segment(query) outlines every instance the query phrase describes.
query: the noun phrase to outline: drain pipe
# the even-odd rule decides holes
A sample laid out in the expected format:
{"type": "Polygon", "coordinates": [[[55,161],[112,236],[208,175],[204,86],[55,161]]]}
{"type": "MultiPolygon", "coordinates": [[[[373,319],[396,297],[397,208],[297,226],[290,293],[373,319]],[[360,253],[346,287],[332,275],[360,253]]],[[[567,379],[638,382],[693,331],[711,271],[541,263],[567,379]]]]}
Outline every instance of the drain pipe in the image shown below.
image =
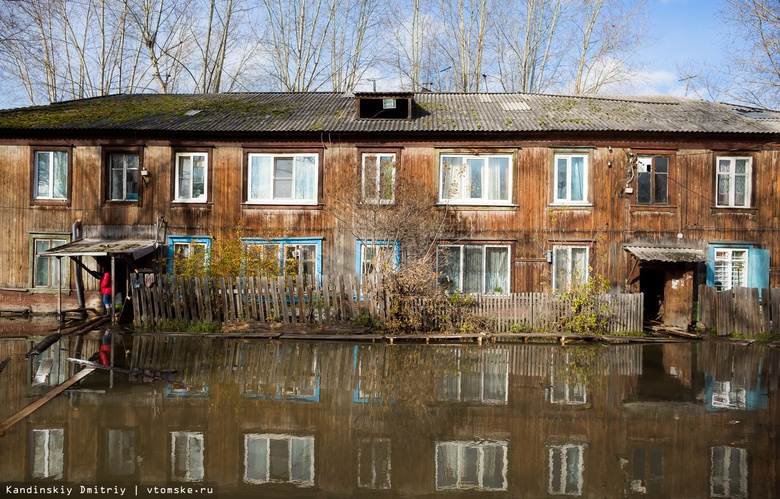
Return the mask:
{"type": "MultiPolygon", "coordinates": [[[[82,319],[86,319],[86,306],[84,290],[83,273],[81,263],[83,258],[79,257],[75,257],[77,263],[74,267],[76,290],[78,306],[81,311],[80,315],[82,319]]],[[[72,224],[72,241],[74,241],[82,239],[82,229],[81,220],[79,219],[72,224]]]]}

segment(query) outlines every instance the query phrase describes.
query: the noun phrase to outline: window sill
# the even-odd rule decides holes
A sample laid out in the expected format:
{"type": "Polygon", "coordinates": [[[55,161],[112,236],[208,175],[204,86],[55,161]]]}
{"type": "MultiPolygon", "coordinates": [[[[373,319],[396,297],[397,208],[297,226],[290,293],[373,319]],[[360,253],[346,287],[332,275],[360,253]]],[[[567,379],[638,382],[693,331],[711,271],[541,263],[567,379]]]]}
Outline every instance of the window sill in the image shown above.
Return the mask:
{"type": "Polygon", "coordinates": [[[758,208],[752,207],[730,207],[712,206],[710,209],[712,214],[717,215],[721,214],[726,215],[745,215],[752,216],[758,214],[758,208]]]}
{"type": "Polygon", "coordinates": [[[643,205],[632,204],[630,207],[630,212],[639,214],[643,213],[652,214],[671,214],[676,212],[678,208],[676,205],[643,205]]]}
{"type": "Polygon", "coordinates": [[[38,198],[32,200],[31,204],[32,206],[53,207],[66,207],[70,205],[70,199],[36,199],[38,198]]]}
{"type": "MultiPolygon", "coordinates": [[[[30,294],[56,294],[61,291],[56,288],[28,288],[27,291],[30,294]]],[[[71,288],[62,288],[61,293],[70,295],[71,291],[71,288]]]]}
{"type": "Polygon", "coordinates": [[[139,205],[139,200],[106,200],[105,205],[131,206],[135,206],[139,205]]]}
{"type": "Polygon", "coordinates": [[[547,206],[552,209],[569,210],[581,210],[585,211],[590,210],[594,207],[592,203],[551,203],[547,206]]]}
{"type": "Polygon", "coordinates": [[[439,209],[451,209],[457,211],[514,211],[520,206],[516,204],[485,205],[477,204],[462,204],[444,203],[440,202],[435,206],[439,209]]]}
{"type": "Polygon", "coordinates": [[[171,204],[171,208],[211,208],[214,202],[196,201],[190,201],[192,202],[184,201],[180,201],[174,200],[171,204]]]}
{"type": "Polygon", "coordinates": [[[255,209],[277,209],[288,210],[292,209],[297,210],[320,210],[324,208],[324,205],[320,203],[316,204],[296,204],[292,203],[288,204],[274,203],[265,203],[243,202],[241,208],[250,210],[255,209]]]}

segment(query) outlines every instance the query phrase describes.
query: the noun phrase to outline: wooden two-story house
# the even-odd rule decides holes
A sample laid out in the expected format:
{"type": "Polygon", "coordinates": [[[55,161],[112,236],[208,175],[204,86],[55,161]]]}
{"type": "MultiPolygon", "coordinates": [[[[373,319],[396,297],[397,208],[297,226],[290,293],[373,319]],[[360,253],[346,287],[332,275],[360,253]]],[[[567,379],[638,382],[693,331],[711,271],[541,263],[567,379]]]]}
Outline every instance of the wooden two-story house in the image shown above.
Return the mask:
{"type": "MultiPolygon", "coordinates": [[[[598,274],[614,291],[645,292],[647,316],[663,314],[668,324],[688,324],[697,285],[765,287],[780,285],[780,276],[770,263],[778,261],[780,112],[667,96],[593,96],[426,93],[251,93],[204,95],[120,95],[0,111],[0,166],[4,185],[0,213],[0,307],[52,310],[57,288],[77,289],[71,263],[65,265],[61,285],[51,249],[66,244],[60,255],[98,258],[116,255],[131,268],[150,268],[198,245],[207,247],[217,231],[243,226],[246,244],[258,244],[279,259],[279,268],[318,275],[370,272],[377,254],[395,266],[426,253],[419,248],[430,243],[447,286],[466,292],[497,293],[552,290],[598,274]],[[398,212],[392,222],[381,211],[390,207],[398,212]]],[[[96,281],[87,278],[87,299],[99,300],[96,281]]]]}

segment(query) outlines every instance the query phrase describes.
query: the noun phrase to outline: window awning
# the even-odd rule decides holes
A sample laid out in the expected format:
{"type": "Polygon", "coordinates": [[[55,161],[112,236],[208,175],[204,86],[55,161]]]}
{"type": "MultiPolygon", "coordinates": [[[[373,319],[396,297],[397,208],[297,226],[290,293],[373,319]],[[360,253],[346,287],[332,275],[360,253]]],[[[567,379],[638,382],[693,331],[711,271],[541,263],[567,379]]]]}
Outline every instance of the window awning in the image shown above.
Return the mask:
{"type": "Polygon", "coordinates": [[[707,261],[706,255],[704,250],[696,248],[674,247],[631,246],[625,246],[624,249],[641,261],[673,262],[694,263],[707,261]]]}
{"type": "Polygon", "coordinates": [[[92,256],[92,257],[103,256],[117,256],[128,255],[136,260],[153,252],[160,243],[154,240],[133,240],[129,239],[115,240],[93,239],[81,239],[48,250],[41,253],[42,256],[65,257],[92,256]]]}

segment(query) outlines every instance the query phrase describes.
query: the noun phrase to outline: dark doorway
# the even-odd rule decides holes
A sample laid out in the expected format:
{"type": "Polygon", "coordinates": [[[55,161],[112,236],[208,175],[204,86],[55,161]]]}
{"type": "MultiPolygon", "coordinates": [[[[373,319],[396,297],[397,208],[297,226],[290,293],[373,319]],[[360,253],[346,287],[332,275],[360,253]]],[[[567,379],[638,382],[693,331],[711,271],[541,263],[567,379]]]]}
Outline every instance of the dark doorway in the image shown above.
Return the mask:
{"type": "Polygon", "coordinates": [[[666,274],[665,269],[643,263],[640,269],[640,292],[644,294],[644,322],[657,321],[663,321],[663,316],[664,290],[666,278],[666,274]]]}

